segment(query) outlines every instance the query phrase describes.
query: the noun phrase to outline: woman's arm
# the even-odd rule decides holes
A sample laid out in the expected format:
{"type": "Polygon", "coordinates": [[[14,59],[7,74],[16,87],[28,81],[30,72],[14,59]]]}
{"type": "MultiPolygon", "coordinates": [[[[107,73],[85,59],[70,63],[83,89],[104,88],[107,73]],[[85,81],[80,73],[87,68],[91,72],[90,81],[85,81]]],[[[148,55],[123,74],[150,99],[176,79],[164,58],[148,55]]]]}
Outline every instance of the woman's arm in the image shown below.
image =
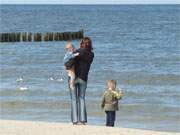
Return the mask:
{"type": "Polygon", "coordinates": [[[76,53],[66,54],[63,60],[64,64],[66,68],[66,69],[73,68],[71,67],[75,64],[75,60],[78,55],[79,57],[79,53],[78,52],[74,52],[76,53]]]}
{"type": "Polygon", "coordinates": [[[64,57],[63,62],[64,60],[64,63],[68,62],[69,60],[74,58],[78,56],[79,55],[78,51],[77,53],[67,53],[64,57]]]}

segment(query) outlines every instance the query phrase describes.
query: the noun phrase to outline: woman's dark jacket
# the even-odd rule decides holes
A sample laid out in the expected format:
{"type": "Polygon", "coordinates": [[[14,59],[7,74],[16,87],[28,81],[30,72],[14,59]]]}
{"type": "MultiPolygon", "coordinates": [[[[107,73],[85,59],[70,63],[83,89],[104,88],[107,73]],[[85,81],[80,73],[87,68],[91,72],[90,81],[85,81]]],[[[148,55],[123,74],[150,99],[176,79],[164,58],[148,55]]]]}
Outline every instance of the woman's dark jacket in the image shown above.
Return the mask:
{"type": "Polygon", "coordinates": [[[88,50],[89,49],[80,49],[76,51],[80,53],[80,55],[79,56],[75,58],[75,73],[76,77],[81,79],[85,81],[89,80],[88,79],[88,75],[90,67],[94,57],[94,53],[93,52],[88,50]]]}

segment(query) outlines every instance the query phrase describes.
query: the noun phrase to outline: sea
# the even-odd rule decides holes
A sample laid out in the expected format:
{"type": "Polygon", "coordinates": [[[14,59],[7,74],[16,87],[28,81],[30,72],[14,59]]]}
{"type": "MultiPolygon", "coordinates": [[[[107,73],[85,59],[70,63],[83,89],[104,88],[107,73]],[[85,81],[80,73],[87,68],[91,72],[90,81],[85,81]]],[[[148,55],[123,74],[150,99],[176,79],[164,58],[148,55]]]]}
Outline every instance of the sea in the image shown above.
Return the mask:
{"type": "MultiPolygon", "coordinates": [[[[117,80],[117,87],[122,89],[125,95],[119,103],[119,111],[116,112],[116,127],[132,128],[173,132],[180,132],[180,5],[0,5],[0,32],[30,32],[34,33],[39,32],[60,32],[84,30],[84,35],[92,38],[93,50],[95,55],[94,60],[91,66],[86,93],[86,102],[88,118],[88,124],[104,126],[106,119],[105,114],[100,105],[102,96],[107,87],[106,83],[108,79],[113,79],[117,80]]],[[[59,41],[43,42],[22,42],[0,43],[0,119],[37,121],[58,122],[71,123],[70,112],[70,97],[67,82],[67,75],[62,62],[65,52],[65,46],[68,41],[59,41]]],[[[73,43],[77,49],[79,48],[80,40],[74,40],[73,43]]]]}

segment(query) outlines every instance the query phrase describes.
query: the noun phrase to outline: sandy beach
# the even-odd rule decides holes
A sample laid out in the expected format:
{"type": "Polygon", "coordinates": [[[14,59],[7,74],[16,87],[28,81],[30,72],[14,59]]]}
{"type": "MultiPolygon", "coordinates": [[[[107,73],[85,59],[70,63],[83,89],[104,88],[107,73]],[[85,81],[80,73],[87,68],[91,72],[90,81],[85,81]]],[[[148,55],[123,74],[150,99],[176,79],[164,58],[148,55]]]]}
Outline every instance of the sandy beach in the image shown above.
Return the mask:
{"type": "Polygon", "coordinates": [[[180,135],[180,133],[160,132],[156,131],[144,130],[138,129],[118,128],[116,127],[114,128],[102,126],[82,125],[77,125],[73,126],[72,124],[68,123],[57,123],[45,122],[25,121],[5,120],[0,120],[0,135],[180,135]]]}

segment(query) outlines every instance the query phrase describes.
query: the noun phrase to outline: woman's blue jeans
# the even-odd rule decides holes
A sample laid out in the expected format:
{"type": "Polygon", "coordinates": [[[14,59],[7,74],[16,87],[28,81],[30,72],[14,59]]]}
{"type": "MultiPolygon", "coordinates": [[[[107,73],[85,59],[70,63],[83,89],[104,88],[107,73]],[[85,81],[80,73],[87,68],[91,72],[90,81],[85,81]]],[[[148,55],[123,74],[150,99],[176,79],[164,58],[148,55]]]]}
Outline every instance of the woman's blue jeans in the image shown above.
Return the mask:
{"type": "MultiPolygon", "coordinates": [[[[71,119],[73,123],[82,122],[82,123],[86,123],[87,121],[87,113],[86,111],[85,96],[87,86],[87,82],[79,78],[78,77],[75,81],[75,89],[71,89],[69,85],[71,100],[71,119]]],[[[69,77],[68,84],[69,84],[70,80],[70,79],[69,77]]]]}

